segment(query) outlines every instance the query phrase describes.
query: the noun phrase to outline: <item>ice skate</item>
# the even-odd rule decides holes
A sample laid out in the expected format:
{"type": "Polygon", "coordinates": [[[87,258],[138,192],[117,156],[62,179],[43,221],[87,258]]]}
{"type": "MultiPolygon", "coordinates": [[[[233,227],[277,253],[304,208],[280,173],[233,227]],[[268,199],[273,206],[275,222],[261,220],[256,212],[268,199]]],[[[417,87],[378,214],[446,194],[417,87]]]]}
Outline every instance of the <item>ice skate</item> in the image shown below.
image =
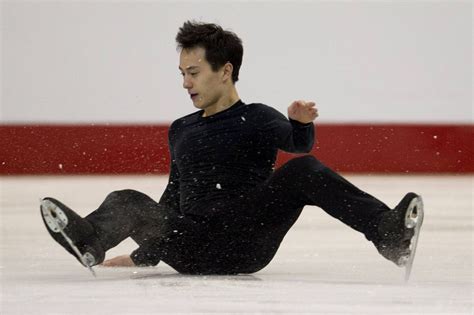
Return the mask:
{"type": "Polygon", "coordinates": [[[401,267],[405,267],[405,282],[409,279],[415,256],[421,226],[423,222],[424,215],[422,197],[414,193],[408,193],[394,209],[383,214],[378,226],[379,239],[373,241],[379,253],[396,264],[401,267]]]}
{"type": "Polygon", "coordinates": [[[45,198],[39,202],[42,202],[40,207],[43,220],[51,236],[70,253],[76,257],[80,263],[89,269],[95,277],[93,266],[99,264],[104,260],[105,254],[95,235],[94,229],[92,225],[62,203],[52,198],[45,198]]]}

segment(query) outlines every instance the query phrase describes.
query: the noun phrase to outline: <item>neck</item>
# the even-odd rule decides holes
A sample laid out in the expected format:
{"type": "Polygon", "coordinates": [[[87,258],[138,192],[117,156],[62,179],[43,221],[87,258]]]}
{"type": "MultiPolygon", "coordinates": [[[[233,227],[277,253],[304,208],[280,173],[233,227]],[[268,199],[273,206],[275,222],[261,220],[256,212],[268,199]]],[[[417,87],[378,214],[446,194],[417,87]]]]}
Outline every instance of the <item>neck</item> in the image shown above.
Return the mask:
{"type": "Polygon", "coordinates": [[[237,102],[240,98],[234,85],[232,87],[229,92],[223,95],[215,104],[204,109],[204,112],[202,116],[205,117],[210,116],[225,110],[229,108],[237,102]]]}

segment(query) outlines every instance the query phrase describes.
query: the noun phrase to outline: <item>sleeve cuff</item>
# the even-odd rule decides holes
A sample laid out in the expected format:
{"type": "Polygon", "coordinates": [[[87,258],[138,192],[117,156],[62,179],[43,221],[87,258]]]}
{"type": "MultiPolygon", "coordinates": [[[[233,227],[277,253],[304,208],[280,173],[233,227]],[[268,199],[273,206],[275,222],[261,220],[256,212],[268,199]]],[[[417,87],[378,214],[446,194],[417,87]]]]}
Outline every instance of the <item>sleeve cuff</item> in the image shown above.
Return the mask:
{"type": "Polygon", "coordinates": [[[144,267],[147,266],[155,266],[159,263],[160,259],[157,256],[157,255],[149,251],[148,251],[142,247],[139,247],[139,248],[133,251],[130,255],[130,257],[136,266],[144,267]]]}
{"type": "Polygon", "coordinates": [[[302,128],[307,127],[309,127],[313,125],[313,122],[310,122],[305,124],[293,119],[289,118],[290,123],[294,126],[302,128]]]}

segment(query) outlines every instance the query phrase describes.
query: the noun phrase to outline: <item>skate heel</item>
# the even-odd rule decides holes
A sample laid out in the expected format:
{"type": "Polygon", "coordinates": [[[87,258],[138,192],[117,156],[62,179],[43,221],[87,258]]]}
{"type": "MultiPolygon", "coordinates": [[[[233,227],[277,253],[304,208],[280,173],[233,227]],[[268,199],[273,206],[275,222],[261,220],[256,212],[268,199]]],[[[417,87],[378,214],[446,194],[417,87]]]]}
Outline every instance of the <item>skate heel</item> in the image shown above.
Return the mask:
{"type": "Polygon", "coordinates": [[[407,209],[405,217],[405,226],[410,229],[414,229],[414,233],[412,238],[411,238],[409,247],[410,253],[408,256],[402,257],[403,261],[401,265],[405,267],[405,279],[406,283],[409,280],[415,256],[421,228],[423,222],[424,216],[424,212],[423,201],[420,195],[416,197],[417,198],[412,199],[407,209]]]}
{"type": "Polygon", "coordinates": [[[417,196],[419,197],[413,199],[410,203],[406,212],[405,219],[405,226],[408,228],[416,228],[416,227],[419,223],[419,222],[423,220],[423,204],[421,196],[417,196]]]}
{"type": "Polygon", "coordinates": [[[61,230],[64,230],[68,224],[68,220],[66,215],[64,213],[59,207],[49,200],[40,200],[41,206],[41,211],[45,222],[48,228],[54,233],[60,233],[61,230]]]}

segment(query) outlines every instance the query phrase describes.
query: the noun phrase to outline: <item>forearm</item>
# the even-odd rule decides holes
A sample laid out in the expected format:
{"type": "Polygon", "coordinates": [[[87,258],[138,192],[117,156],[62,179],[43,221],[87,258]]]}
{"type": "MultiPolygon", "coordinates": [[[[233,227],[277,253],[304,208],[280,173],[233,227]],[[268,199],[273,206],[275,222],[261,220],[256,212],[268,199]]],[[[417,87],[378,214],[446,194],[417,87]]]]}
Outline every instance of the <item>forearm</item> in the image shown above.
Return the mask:
{"type": "Polygon", "coordinates": [[[297,121],[290,119],[290,122],[292,126],[291,140],[293,149],[291,152],[296,153],[309,153],[314,145],[315,139],[315,128],[313,122],[309,123],[303,124],[297,121]]]}
{"type": "Polygon", "coordinates": [[[160,260],[159,256],[157,251],[152,248],[154,247],[148,244],[144,244],[135,250],[130,254],[130,257],[133,262],[136,266],[154,266],[158,264],[160,260]]]}

